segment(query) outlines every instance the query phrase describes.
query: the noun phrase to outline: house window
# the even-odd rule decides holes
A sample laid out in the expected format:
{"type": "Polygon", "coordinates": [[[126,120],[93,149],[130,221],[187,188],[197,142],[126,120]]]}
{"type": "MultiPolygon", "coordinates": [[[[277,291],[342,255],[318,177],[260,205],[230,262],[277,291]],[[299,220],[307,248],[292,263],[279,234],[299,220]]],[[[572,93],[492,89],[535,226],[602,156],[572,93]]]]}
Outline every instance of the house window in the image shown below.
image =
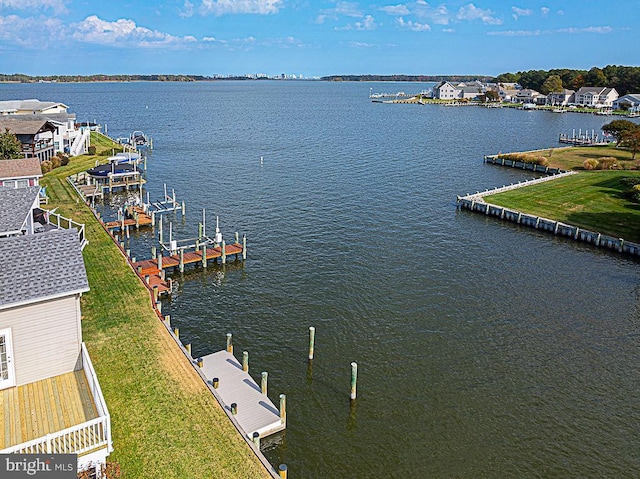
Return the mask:
{"type": "Polygon", "coordinates": [[[29,183],[27,179],[21,179],[16,181],[16,187],[19,188],[28,187],[29,185],[29,183]]]}

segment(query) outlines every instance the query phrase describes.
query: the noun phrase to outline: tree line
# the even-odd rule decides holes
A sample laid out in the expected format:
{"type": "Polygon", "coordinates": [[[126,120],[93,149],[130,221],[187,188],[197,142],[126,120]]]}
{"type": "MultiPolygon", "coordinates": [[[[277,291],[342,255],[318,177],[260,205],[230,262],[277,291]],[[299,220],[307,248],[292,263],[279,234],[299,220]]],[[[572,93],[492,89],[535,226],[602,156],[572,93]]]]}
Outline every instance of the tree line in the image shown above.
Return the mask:
{"type": "Polygon", "coordinates": [[[58,82],[62,83],[73,82],[93,82],[112,81],[116,82],[131,81],[159,81],[186,82],[211,80],[210,77],[199,75],[173,75],[169,74],[137,75],[108,75],[104,74],[86,75],[59,75],[31,76],[23,74],[0,74],[0,82],[13,82],[26,83],[49,82],[58,82]]]}
{"type": "Polygon", "coordinates": [[[518,83],[524,88],[532,89],[544,94],[564,89],[562,88],[577,90],[583,86],[590,87],[613,87],[621,96],[630,93],[640,93],[640,67],[609,65],[603,68],[594,67],[589,70],[565,69],[537,70],[520,71],[516,73],[502,73],[493,80],[499,83],[518,83]]]}

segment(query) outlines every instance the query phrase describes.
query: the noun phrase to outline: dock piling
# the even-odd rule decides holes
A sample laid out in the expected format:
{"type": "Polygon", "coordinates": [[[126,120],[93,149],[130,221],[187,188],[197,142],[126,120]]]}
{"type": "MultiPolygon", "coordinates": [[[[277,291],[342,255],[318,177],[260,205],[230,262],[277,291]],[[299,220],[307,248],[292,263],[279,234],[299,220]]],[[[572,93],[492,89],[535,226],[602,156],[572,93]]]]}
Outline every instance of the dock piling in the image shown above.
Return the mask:
{"type": "Polygon", "coordinates": [[[185,348],[189,356],[190,358],[191,356],[192,351],[192,347],[191,343],[189,343],[185,345],[185,348]]]}
{"type": "Polygon", "coordinates": [[[207,250],[206,243],[202,243],[201,248],[202,246],[202,265],[205,269],[207,266],[207,250]]]}
{"type": "Polygon", "coordinates": [[[246,235],[243,234],[243,238],[242,253],[243,261],[246,260],[247,253],[246,252],[246,235]]]}
{"type": "Polygon", "coordinates": [[[356,395],[357,384],[357,363],[352,361],[351,366],[351,386],[350,397],[351,401],[355,401],[357,394],[356,395]]]}
{"type": "Polygon", "coordinates": [[[164,317],[164,321],[167,328],[170,328],[171,322],[171,320],[170,315],[167,315],[164,317]]]}
{"type": "Polygon", "coordinates": [[[182,274],[184,271],[184,249],[182,248],[180,248],[180,253],[179,255],[180,259],[179,266],[179,270],[182,274]]]}
{"type": "Polygon", "coordinates": [[[281,422],[282,424],[286,424],[286,395],[281,393],[279,397],[280,401],[280,416],[281,422]]]}
{"type": "Polygon", "coordinates": [[[222,240],[221,247],[221,258],[222,264],[226,264],[226,247],[225,242],[226,241],[222,240]]]}
{"type": "Polygon", "coordinates": [[[200,356],[197,360],[197,366],[200,368],[204,367],[203,366],[203,360],[200,356]]]}
{"type": "Polygon", "coordinates": [[[175,327],[173,330],[174,336],[177,338],[175,339],[179,339],[179,328],[175,327]]]}
{"type": "Polygon", "coordinates": [[[244,372],[248,372],[249,370],[249,355],[248,351],[243,351],[242,364],[242,368],[244,372]]]}
{"type": "Polygon", "coordinates": [[[308,359],[313,361],[314,353],[315,331],[315,327],[311,326],[313,327],[309,327],[309,346],[308,359]]]}
{"type": "Polygon", "coordinates": [[[262,394],[267,395],[268,379],[268,372],[262,372],[261,375],[261,390],[262,394]]]}
{"type": "Polygon", "coordinates": [[[237,415],[237,403],[232,403],[231,406],[231,412],[233,415],[237,415]]]}
{"type": "Polygon", "coordinates": [[[255,446],[259,449],[260,449],[260,436],[258,432],[256,431],[257,432],[253,432],[252,439],[255,446]]]}
{"type": "Polygon", "coordinates": [[[233,354],[232,334],[233,333],[227,333],[226,337],[227,339],[226,345],[226,349],[228,353],[233,354]]]}
{"type": "Polygon", "coordinates": [[[239,233],[237,232],[235,232],[235,244],[239,244],[239,233]]]}
{"type": "Polygon", "coordinates": [[[287,469],[288,471],[286,464],[280,464],[278,468],[278,472],[280,479],[287,479],[287,469]]]}
{"type": "Polygon", "coordinates": [[[216,389],[219,387],[219,379],[218,377],[214,377],[212,380],[212,384],[215,390],[216,389]]]}

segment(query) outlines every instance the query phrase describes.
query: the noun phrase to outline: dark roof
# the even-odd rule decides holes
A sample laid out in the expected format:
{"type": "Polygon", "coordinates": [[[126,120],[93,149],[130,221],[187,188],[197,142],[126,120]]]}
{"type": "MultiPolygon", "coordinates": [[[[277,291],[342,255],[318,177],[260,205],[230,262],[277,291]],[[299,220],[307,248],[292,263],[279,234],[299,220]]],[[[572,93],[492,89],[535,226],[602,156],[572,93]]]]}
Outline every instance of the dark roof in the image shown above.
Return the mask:
{"type": "Polygon", "coordinates": [[[43,177],[39,159],[37,158],[28,158],[24,159],[0,160],[0,180],[11,178],[34,177],[43,177]]]}
{"type": "Polygon", "coordinates": [[[55,131],[55,126],[45,119],[28,120],[22,119],[23,120],[12,118],[4,118],[0,117],[0,131],[4,132],[7,128],[13,133],[17,135],[34,135],[43,131],[55,131]]]}
{"type": "Polygon", "coordinates": [[[11,307],[88,291],[89,286],[76,229],[54,230],[44,233],[0,239],[0,254],[3,259],[3,266],[0,270],[0,309],[11,307]]]}
{"type": "MultiPolygon", "coordinates": [[[[37,198],[41,188],[37,186],[32,187],[18,188],[0,187],[0,205],[3,205],[0,209],[0,234],[6,233],[15,234],[19,233],[37,198]]],[[[3,256],[3,263],[9,259],[3,256]]]]}
{"type": "Polygon", "coordinates": [[[43,110],[58,106],[69,108],[65,104],[58,102],[42,101],[35,99],[29,99],[25,100],[10,100],[0,101],[0,111],[9,111],[28,110],[41,112],[43,110]]]}

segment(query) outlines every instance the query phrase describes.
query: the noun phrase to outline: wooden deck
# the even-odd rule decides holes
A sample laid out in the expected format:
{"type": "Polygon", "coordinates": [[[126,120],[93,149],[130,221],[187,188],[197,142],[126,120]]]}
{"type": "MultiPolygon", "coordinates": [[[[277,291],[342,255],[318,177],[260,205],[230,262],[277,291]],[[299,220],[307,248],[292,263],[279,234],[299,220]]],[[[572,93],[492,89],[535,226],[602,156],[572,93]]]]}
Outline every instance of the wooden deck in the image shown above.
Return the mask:
{"type": "Polygon", "coordinates": [[[232,353],[225,351],[220,351],[203,357],[202,371],[210,382],[214,377],[219,379],[219,385],[216,390],[223,403],[224,409],[231,410],[231,403],[237,403],[237,413],[235,417],[243,431],[251,439],[254,432],[258,432],[261,438],[285,429],[286,425],[281,421],[279,409],[270,401],[269,397],[261,393],[261,389],[248,373],[244,372],[241,365],[232,353]]]}
{"type": "MultiPolygon", "coordinates": [[[[157,259],[151,259],[149,260],[143,260],[132,264],[137,271],[138,267],[142,267],[141,275],[151,274],[155,274],[159,272],[157,259]]],[[[202,263],[202,251],[188,251],[183,254],[183,264],[202,263]]],[[[180,254],[168,256],[162,256],[162,269],[179,267],[180,263],[180,254]]],[[[206,261],[215,260],[222,257],[222,250],[221,245],[213,248],[206,248],[206,261]]],[[[242,244],[237,243],[225,245],[225,250],[226,256],[235,255],[241,255],[243,250],[242,244]]]]}
{"type": "Polygon", "coordinates": [[[98,414],[83,370],[80,370],[22,386],[10,388],[0,391],[0,450],[29,441],[82,423],[97,418],[98,414]]]}
{"type": "MultiPolygon", "coordinates": [[[[138,207],[131,207],[130,214],[134,217],[126,218],[124,221],[124,226],[135,227],[139,227],[152,225],[153,221],[151,215],[146,214],[142,208],[138,207]]],[[[121,230],[123,225],[123,221],[112,221],[104,223],[108,230],[121,230]]]]}

